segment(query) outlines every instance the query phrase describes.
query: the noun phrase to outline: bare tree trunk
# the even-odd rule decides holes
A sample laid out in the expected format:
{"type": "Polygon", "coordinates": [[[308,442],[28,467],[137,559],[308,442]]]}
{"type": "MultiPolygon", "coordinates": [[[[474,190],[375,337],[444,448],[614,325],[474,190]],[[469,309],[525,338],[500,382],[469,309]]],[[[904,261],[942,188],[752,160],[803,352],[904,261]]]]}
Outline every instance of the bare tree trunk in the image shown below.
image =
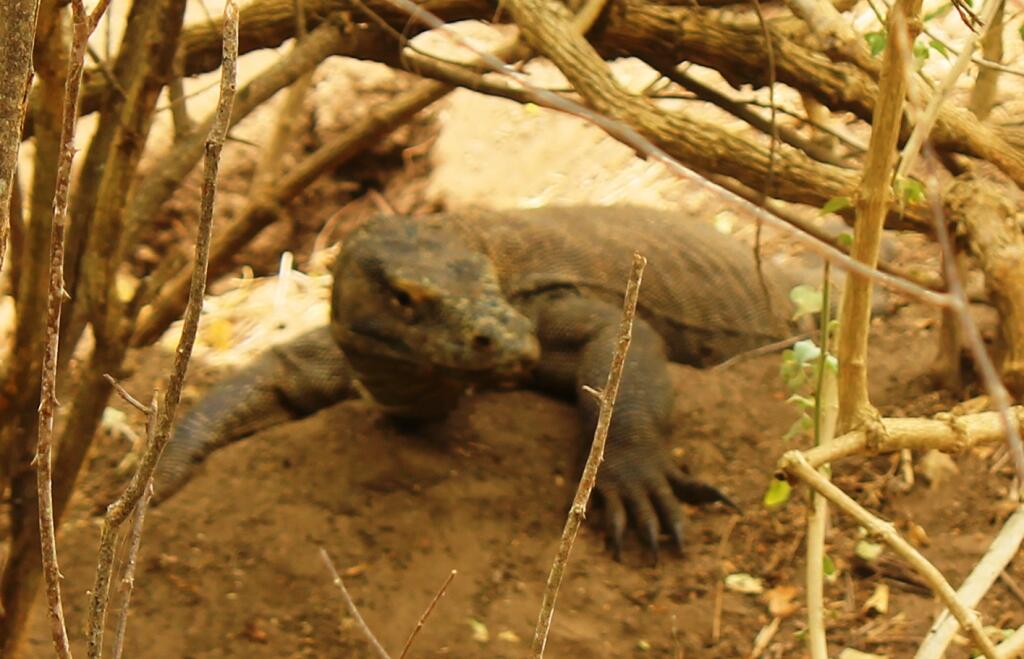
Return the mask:
{"type": "MultiPolygon", "coordinates": [[[[71,249],[79,249],[82,279],[76,279],[76,303],[84,299],[88,316],[94,325],[96,345],[74,399],[71,415],[60,442],[54,467],[53,499],[54,515],[58,524],[74,487],[74,483],[102,415],[111,389],[101,375],[120,371],[132,322],[124,316],[124,303],[110,294],[118,262],[110,256],[120,253],[117,242],[122,234],[121,214],[149,129],[157,97],[169,78],[186,0],[138,0],[131,9],[128,27],[115,70],[122,74],[123,99],[111,94],[108,111],[91,144],[79,185],[81,192],[74,203],[68,267],[73,267],[71,249]],[[81,242],[73,245],[76,227],[81,242]],[[89,257],[92,250],[99,250],[99,256],[89,257]]],[[[0,623],[0,655],[15,657],[41,577],[40,550],[34,497],[22,483],[32,477],[23,466],[12,472],[12,486],[16,483],[14,509],[21,522],[12,525],[10,554],[0,584],[0,596],[5,614],[0,623]]],[[[45,269],[48,236],[34,253],[36,231],[50,232],[49,223],[31,222],[28,249],[45,269]]],[[[7,432],[19,437],[18,448],[27,446],[27,433],[20,432],[18,424],[1,418],[7,432]]],[[[34,404],[15,406],[30,424],[36,423],[37,393],[34,404]]],[[[52,199],[52,182],[49,196],[33,193],[33,219],[51,215],[48,201],[45,215],[38,215],[34,207],[43,199],[52,199]]],[[[38,374],[33,381],[18,381],[17,391],[39,390],[38,374]]],[[[40,330],[23,331],[24,339],[42,347],[40,330]]],[[[45,284],[45,276],[22,277],[23,290],[35,282],[45,284]]],[[[59,113],[63,91],[45,106],[59,113]]],[[[53,46],[55,39],[44,39],[41,28],[39,43],[53,46]]],[[[35,373],[39,371],[39,357],[33,356],[35,373]]],[[[46,56],[47,63],[64,61],[46,56]]],[[[56,168],[50,165],[51,181],[56,168]]]]}
{"type": "Polygon", "coordinates": [[[0,587],[4,616],[0,621],[0,656],[13,656],[28,617],[29,607],[9,606],[7,595],[18,589],[22,574],[41,571],[35,472],[31,465],[36,445],[45,313],[49,244],[52,220],[52,203],[55,187],[60,140],[68,42],[57,0],[43,0],[39,11],[35,59],[39,82],[31,100],[36,123],[36,149],[27,228],[16,297],[17,319],[12,356],[1,395],[11,397],[3,402],[0,424],[3,434],[11,493],[10,521],[11,535],[8,557],[0,587]]]}
{"type": "Polygon", "coordinates": [[[10,228],[10,209],[21,138],[32,77],[33,47],[35,38],[39,0],[13,0],[5,3],[4,16],[0,23],[0,61],[4,62],[0,69],[0,272],[2,272],[10,228]]]}

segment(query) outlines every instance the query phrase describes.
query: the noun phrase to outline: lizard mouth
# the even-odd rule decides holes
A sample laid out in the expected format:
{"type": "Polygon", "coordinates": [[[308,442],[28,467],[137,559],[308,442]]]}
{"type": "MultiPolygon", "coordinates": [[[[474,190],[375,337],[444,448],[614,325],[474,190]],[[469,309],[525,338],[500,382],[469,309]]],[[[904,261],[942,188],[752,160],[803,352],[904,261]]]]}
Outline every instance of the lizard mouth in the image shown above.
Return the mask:
{"type": "Polygon", "coordinates": [[[378,328],[363,324],[353,324],[338,337],[341,347],[347,354],[408,364],[415,371],[429,370],[448,377],[476,382],[488,380],[501,382],[512,381],[528,373],[539,358],[539,345],[532,335],[525,336],[500,349],[481,353],[480,348],[454,341],[436,342],[428,357],[425,350],[412,348],[407,341],[383,332],[378,328]]]}

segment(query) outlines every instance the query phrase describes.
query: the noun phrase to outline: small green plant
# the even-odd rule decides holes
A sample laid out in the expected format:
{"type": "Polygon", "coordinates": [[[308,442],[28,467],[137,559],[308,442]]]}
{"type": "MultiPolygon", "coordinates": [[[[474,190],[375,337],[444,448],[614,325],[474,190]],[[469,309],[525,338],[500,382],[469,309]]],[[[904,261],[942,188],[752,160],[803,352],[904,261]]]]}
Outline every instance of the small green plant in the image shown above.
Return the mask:
{"type": "Polygon", "coordinates": [[[897,197],[902,203],[919,203],[925,201],[925,189],[923,183],[913,178],[901,178],[896,180],[894,186],[897,197]]]}
{"type": "Polygon", "coordinates": [[[828,213],[835,213],[845,209],[851,207],[852,203],[850,197],[846,196],[836,196],[831,198],[822,206],[821,210],[823,214],[828,213]]]}
{"type": "MultiPolygon", "coordinates": [[[[823,327],[820,340],[826,348],[825,352],[813,339],[806,339],[796,342],[793,347],[784,351],[780,368],[780,376],[789,394],[787,402],[797,407],[799,415],[782,438],[788,442],[798,437],[812,435],[816,444],[820,437],[820,406],[822,399],[822,387],[825,371],[830,371],[833,376],[838,372],[838,362],[835,356],[827,352],[829,337],[839,325],[830,319],[829,268],[826,263],[822,287],[818,288],[805,284],[794,287],[790,293],[790,298],[796,306],[795,319],[820,313],[820,321],[823,327]]],[[[790,495],[790,485],[785,480],[772,480],[763,498],[764,505],[769,508],[776,508],[786,503],[790,495]]]]}
{"type": "Polygon", "coordinates": [[[876,57],[883,52],[887,41],[887,33],[883,30],[870,32],[863,35],[869,47],[872,57],[876,57]]]}

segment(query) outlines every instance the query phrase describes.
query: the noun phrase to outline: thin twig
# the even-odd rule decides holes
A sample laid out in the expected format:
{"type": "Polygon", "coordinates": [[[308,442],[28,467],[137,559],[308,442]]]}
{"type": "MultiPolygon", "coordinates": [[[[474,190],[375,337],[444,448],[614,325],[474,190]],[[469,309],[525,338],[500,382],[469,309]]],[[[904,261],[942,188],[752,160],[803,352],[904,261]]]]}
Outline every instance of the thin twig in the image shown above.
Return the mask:
{"type": "Polygon", "coordinates": [[[1019,585],[1017,581],[1004,570],[999,576],[999,578],[1011,593],[1024,605],[1024,589],[1019,585]]]}
{"type": "MultiPolygon", "coordinates": [[[[841,167],[847,167],[827,149],[802,136],[795,130],[777,124],[775,117],[781,110],[774,101],[767,103],[772,117],[768,120],[750,107],[750,103],[736,100],[714,88],[673,67],[666,66],[659,71],[668,79],[693,93],[697,99],[710,103],[746,122],[761,131],[782,139],[788,144],[803,151],[816,160],[841,167]]],[[[769,196],[770,187],[766,187],[760,196],[769,196]]],[[[651,95],[655,98],[666,98],[666,95],[651,95]]]]}
{"type": "MultiPolygon", "coordinates": [[[[150,483],[135,509],[129,534],[128,548],[125,560],[124,572],[122,576],[122,600],[116,625],[112,651],[113,659],[121,659],[126,631],[132,593],[134,588],[134,573],[143,530],[144,517],[153,493],[152,483],[150,483]]],[[[155,444],[157,423],[159,411],[159,399],[155,390],[147,414],[147,450],[155,444]]]]}
{"type": "Polygon", "coordinates": [[[877,517],[866,510],[839,488],[826,479],[811,466],[800,451],[794,450],[786,453],[781,460],[784,470],[789,474],[799,478],[824,496],[841,510],[854,518],[871,533],[879,537],[914,568],[929,585],[935,595],[939,597],[969,634],[986,657],[993,659],[997,657],[995,647],[987,636],[976,613],[958,599],[957,595],[940,571],[904,539],[900,535],[892,524],[877,517]]]}
{"type": "Polygon", "coordinates": [[[732,514],[719,542],[717,550],[717,572],[711,632],[711,645],[715,646],[720,642],[724,594],[724,583],[727,570],[727,561],[725,555],[732,534],[740,519],[740,515],[732,514]]]}
{"type": "Polygon", "coordinates": [[[57,555],[52,490],[52,452],[54,415],[57,406],[56,383],[61,313],[64,294],[63,277],[65,254],[65,236],[68,220],[69,194],[81,85],[84,69],[84,60],[90,33],[110,0],[102,0],[96,8],[94,17],[89,16],[82,0],[72,0],[73,25],[63,109],[57,179],[55,187],[50,245],[50,264],[46,322],[46,340],[42,366],[37,449],[34,461],[37,469],[37,488],[40,542],[52,636],[56,654],[63,659],[70,659],[72,655],[65,625],[60,590],[60,573],[57,555]]]}
{"type": "Polygon", "coordinates": [[[104,374],[104,378],[112,385],[117,393],[128,403],[133,407],[144,414],[150,414],[151,407],[145,405],[140,401],[129,393],[115,378],[108,374],[104,374]]]}
{"type": "Polygon", "coordinates": [[[95,580],[90,600],[88,627],[88,657],[97,659],[102,655],[103,637],[117,530],[136,508],[149,487],[156,464],[169,438],[195,340],[205,292],[210,240],[220,154],[226,137],[236,88],[238,41],[238,8],[235,0],[228,0],[224,9],[223,57],[220,92],[215,121],[206,142],[199,223],[189,298],[183,320],[183,327],[153,439],[141,459],[139,467],[121,496],[108,507],[101,532],[99,556],[95,580]]]}
{"type": "MultiPolygon", "coordinates": [[[[961,51],[953,65],[932,95],[924,112],[919,116],[912,132],[903,149],[898,167],[893,179],[898,182],[902,180],[909,174],[922,146],[929,135],[938,117],[941,106],[969,64],[977,41],[981,37],[978,33],[971,31],[961,46],[961,51]]],[[[995,16],[1003,0],[986,0],[981,13],[983,23],[987,25],[995,16]]]]}
{"type": "MultiPolygon", "coordinates": [[[[967,607],[975,607],[1010,562],[1017,554],[1024,537],[1024,506],[1010,516],[984,556],[975,566],[957,592],[958,599],[967,607]]],[[[915,659],[928,659],[932,657],[941,657],[960,626],[947,609],[937,616],[927,635],[915,655],[915,659]]]]}
{"type": "MultiPolygon", "coordinates": [[[[971,57],[971,62],[980,67],[1020,77],[1024,77],[1024,70],[1005,65],[998,62],[985,59],[976,55],[971,57]]],[[[940,44],[948,51],[956,55],[961,54],[961,49],[951,46],[932,30],[925,25],[922,30],[929,38],[940,44]]]]}
{"type": "Polygon", "coordinates": [[[416,637],[433,611],[437,603],[445,593],[449,585],[457,574],[457,570],[453,569],[431,601],[427,608],[421,616],[415,627],[410,634],[398,659],[404,659],[411,647],[416,637]]]}
{"type": "Polygon", "coordinates": [[[603,457],[614,406],[625,365],[626,356],[631,340],[638,296],[646,259],[634,252],[632,268],[625,293],[623,313],[616,347],[604,388],[599,392],[600,408],[592,444],[561,538],[545,589],[540,612],[532,644],[532,656],[538,659],[543,655],[554,611],[555,602],[568,559],[587,507],[603,457]]]}
{"type": "MultiPolygon", "coordinates": [[[[806,579],[808,618],[808,648],[813,659],[827,659],[828,653],[825,620],[824,585],[824,546],[829,516],[828,502],[819,494],[813,491],[807,514],[806,579]]],[[[814,424],[814,438],[816,446],[829,445],[834,437],[838,405],[835,373],[828,364],[831,315],[831,303],[830,268],[826,262],[823,272],[820,349],[815,395],[814,424]]],[[[826,464],[818,468],[822,477],[828,479],[831,474],[831,467],[826,464]]]]}
{"type": "Polygon", "coordinates": [[[338,587],[348,611],[363,632],[377,656],[383,659],[390,659],[389,655],[377,639],[361,615],[355,603],[352,599],[342,579],[325,548],[320,547],[321,557],[332,577],[333,583],[338,587]]]}
{"type": "Polygon", "coordinates": [[[724,370],[738,363],[767,354],[770,354],[790,347],[802,340],[809,338],[812,334],[811,330],[787,338],[757,347],[748,351],[737,354],[722,362],[711,367],[710,371],[724,370]]]}

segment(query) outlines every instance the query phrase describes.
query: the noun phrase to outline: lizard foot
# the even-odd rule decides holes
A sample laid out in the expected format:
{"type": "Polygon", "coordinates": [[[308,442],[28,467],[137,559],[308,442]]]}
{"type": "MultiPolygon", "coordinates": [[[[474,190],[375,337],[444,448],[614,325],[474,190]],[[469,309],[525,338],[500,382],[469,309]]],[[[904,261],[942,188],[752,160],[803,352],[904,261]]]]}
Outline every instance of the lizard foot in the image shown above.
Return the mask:
{"type": "Polygon", "coordinates": [[[715,487],[686,475],[671,459],[666,451],[643,445],[637,445],[609,457],[599,474],[596,487],[600,502],[603,506],[607,545],[616,561],[621,561],[622,548],[627,522],[631,522],[641,541],[650,552],[654,565],[659,561],[659,537],[662,532],[669,534],[678,553],[683,555],[684,539],[684,519],[680,503],[698,504],[720,502],[738,511],[738,507],[728,497],[715,487]]]}

